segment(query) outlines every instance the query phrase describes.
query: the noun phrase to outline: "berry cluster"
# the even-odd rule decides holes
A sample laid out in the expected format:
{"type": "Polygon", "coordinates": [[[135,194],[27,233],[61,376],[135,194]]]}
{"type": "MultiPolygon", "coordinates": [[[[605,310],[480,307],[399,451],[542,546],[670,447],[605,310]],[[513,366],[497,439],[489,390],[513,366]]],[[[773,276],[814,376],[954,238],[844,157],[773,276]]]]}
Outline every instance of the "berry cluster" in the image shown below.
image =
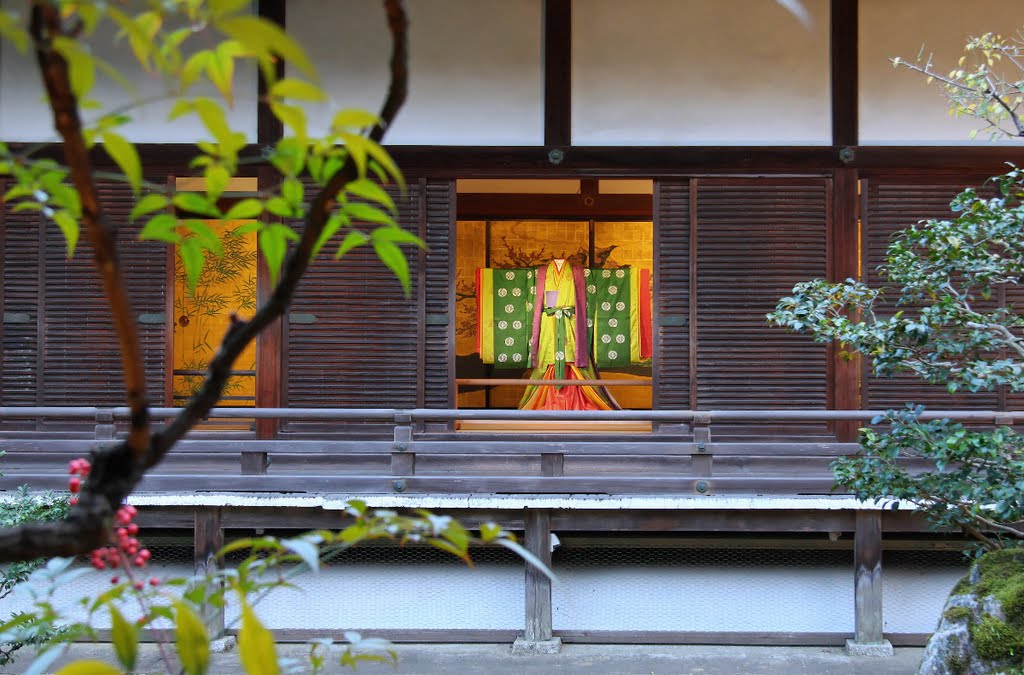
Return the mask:
{"type": "Polygon", "coordinates": [[[76,505],[78,501],[77,495],[81,489],[82,481],[88,476],[91,469],[91,463],[87,460],[83,458],[73,459],[69,464],[69,472],[72,476],[69,480],[69,491],[73,494],[69,502],[72,506],[76,505]]]}
{"type": "MultiPolygon", "coordinates": [[[[145,548],[141,548],[140,543],[136,536],[139,531],[139,525],[133,522],[138,510],[132,505],[124,505],[116,513],[114,517],[115,528],[112,533],[111,544],[94,550],[90,557],[91,565],[98,570],[124,568],[131,579],[130,566],[144,567],[151,557],[151,552],[145,548]]],[[[71,505],[77,504],[77,494],[80,490],[82,479],[88,476],[92,465],[88,460],[80,458],[71,461],[69,465],[69,489],[72,494],[71,505]]],[[[144,587],[143,581],[135,581],[133,585],[138,591],[144,587]]],[[[160,583],[155,576],[149,579],[149,585],[156,586],[160,583]]],[[[120,581],[119,576],[112,576],[111,583],[116,584],[120,581]]]]}

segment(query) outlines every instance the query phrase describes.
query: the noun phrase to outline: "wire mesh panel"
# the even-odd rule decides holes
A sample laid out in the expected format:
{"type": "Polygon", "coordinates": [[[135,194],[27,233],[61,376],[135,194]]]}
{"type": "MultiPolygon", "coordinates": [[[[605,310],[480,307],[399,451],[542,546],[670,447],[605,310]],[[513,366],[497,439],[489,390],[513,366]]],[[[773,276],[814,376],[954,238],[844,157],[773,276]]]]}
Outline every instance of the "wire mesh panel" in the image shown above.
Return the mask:
{"type": "MultiPolygon", "coordinates": [[[[523,563],[518,557],[502,549],[491,548],[475,549],[471,552],[474,568],[450,554],[424,547],[369,546],[348,551],[329,561],[316,573],[305,571],[288,580],[295,588],[276,589],[258,604],[257,610],[266,627],[276,629],[518,629],[524,624],[524,580],[523,563]]],[[[237,626],[240,610],[232,597],[225,612],[229,630],[237,626]]]]}
{"type": "Polygon", "coordinates": [[[963,553],[956,551],[900,551],[883,554],[883,630],[888,633],[930,633],[935,630],[945,602],[954,585],[967,573],[970,561],[963,553]]]}

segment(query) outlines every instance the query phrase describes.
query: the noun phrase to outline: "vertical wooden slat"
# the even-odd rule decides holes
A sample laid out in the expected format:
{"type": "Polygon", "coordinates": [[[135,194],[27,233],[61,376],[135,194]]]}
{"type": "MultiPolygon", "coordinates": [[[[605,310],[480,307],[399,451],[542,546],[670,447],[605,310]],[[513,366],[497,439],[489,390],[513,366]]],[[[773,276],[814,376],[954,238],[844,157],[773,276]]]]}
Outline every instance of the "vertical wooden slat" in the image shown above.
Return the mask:
{"type": "MultiPolygon", "coordinates": [[[[552,639],[552,607],[551,580],[531,564],[525,563],[525,630],[524,637],[527,642],[544,642],[552,639]]],[[[525,540],[526,548],[543,563],[550,567],[552,561],[550,538],[550,512],[542,509],[526,509],[524,514],[525,540]]]]}
{"type": "Polygon", "coordinates": [[[832,137],[832,145],[854,146],[859,144],[858,113],[858,89],[859,85],[858,66],[858,0],[831,0],[830,9],[830,70],[832,137]]]}
{"type": "MultiPolygon", "coordinates": [[[[829,275],[830,280],[840,282],[846,279],[859,279],[859,200],[857,171],[853,169],[836,169],[833,175],[831,190],[832,195],[829,252],[831,257],[829,275]]],[[[855,410],[860,408],[860,379],[861,367],[859,359],[849,360],[840,356],[839,345],[832,345],[830,351],[832,408],[843,410],[855,410]]],[[[837,440],[844,442],[855,441],[859,424],[855,422],[836,422],[835,429],[837,440]]]]}
{"type": "Polygon", "coordinates": [[[548,146],[571,146],[572,93],[571,78],[572,35],[572,0],[544,0],[543,31],[544,53],[544,143],[548,146]]]}

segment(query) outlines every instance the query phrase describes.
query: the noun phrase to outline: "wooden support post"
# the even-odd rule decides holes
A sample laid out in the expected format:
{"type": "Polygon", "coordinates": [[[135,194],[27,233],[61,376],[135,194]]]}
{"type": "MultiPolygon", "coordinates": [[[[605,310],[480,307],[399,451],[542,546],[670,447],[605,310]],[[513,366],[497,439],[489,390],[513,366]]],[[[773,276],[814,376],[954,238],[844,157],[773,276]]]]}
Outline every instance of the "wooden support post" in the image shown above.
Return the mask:
{"type": "MultiPolygon", "coordinates": [[[[221,524],[221,508],[203,508],[195,510],[194,531],[194,562],[195,576],[200,577],[217,569],[220,564],[217,554],[224,545],[224,533],[221,524]]],[[[202,609],[202,618],[212,639],[222,637],[225,628],[224,608],[205,603],[202,609]]]]}
{"type": "Polygon", "coordinates": [[[561,453],[541,453],[541,475],[547,477],[556,477],[564,475],[564,455],[561,453]]]}
{"type": "Polygon", "coordinates": [[[711,477],[713,458],[710,445],[711,437],[711,431],[710,427],[711,421],[709,414],[696,414],[693,420],[693,431],[695,452],[691,457],[691,464],[693,475],[701,477],[711,477]]]}
{"type": "Polygon", "coordinates": [[[265,475],[270,462],[269,452],[261,450],[243,450],[241,453],[241,475],[265,475]]]}
{"type": "Polygon", "coordinates": [[[105,409],[101,409],[96,411],[95,421],[94,438],[98,440],[111,440],[115,438],[116,432],[116,427],[112,410],[105,409]]]}
{"type": "MultiPolygon", "coordinates": [[[[858,193],[859,181],[858,172],[854,169],[835,169],[833,176],[833,185],[831,211],[831,224],[829,234],[829,280],[839,283],[849,278],[860,280],[860,243],[858,207],[860,197],[858,193]]],[[[841,347],[834,343],[828,349],[832,408],[839,410],[856,410],[861,408],[861,378],[862,366],[859,356],[852,359],[840,356],[841,347]]],[[[839,421],[832,424],[837,442],[853,442],[857,440],[861,424],[857,421],[839,421]]]]}
{"type": "Polygon", "coordinates": [[[892,645],[883,638],[882,583],[882,534],[881,511],[857,511],[856,517],[854,546],[855,569],[854,574],[855,638],[847,642],[847,651],[853,655],[874,656],[892,656],[892,645]]]}
{"type": "MultiPolygon", "coordinates": [[[[517,639],[513,647],[513,653],[555,653],[560,650],[561,640],[552,636],[552,608],[551,581],[547,576],[527,562],[525,570],[525,629],[523,637],[517,639]]],[[[526,508],[524,514],[525,540],[526,548],[546,565],[550,567],[552,558],[551,549],[550,511],[526,508]]]]}
{"type": "Polygon", "coordinates": [[[395,416],[394,439],[393,449],[390,462],[391,474],[401,476],[412,476],[415,472],[415,455],[411,450],[413,434],[411,414],[405,411],[398,411],[395,416]]]}

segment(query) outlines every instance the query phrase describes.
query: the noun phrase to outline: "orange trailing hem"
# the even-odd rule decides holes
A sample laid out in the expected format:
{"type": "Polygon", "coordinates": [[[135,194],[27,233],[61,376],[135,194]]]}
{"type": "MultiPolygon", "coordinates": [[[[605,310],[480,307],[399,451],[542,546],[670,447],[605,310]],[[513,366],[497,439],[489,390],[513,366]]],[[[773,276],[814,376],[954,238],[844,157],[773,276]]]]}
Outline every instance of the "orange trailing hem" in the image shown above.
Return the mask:
{"type": "MultiPolygon", "coordinates": [[[[587,385],[563,386],[536,386],[528,387],[519,405],[519,409],[526,410],[615,410],[620,408],[605,388],[587,385]]],[[[531,375],[531,379],[555,380],[555,365],[551,364],[542,369],[536,368],[531,375]]],[[[572,363],[566,363],[566,379],[580,380],[595,379],[592,375],[588,376],[572,363]]]]}

